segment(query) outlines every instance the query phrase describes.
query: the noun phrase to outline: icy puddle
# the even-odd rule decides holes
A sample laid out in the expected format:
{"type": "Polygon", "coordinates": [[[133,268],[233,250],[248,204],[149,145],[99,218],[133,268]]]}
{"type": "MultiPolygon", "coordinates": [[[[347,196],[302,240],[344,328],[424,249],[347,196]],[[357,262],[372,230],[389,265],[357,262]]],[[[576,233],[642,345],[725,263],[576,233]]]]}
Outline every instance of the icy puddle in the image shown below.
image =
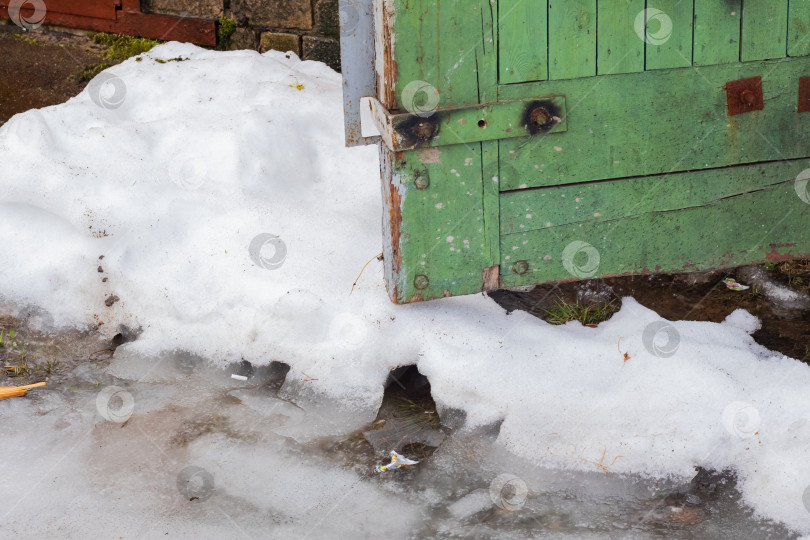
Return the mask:
{"type": "MultiPolygon", "coordinates": [[[[440,420],[431,399],[429,384],[413,367],[393,372],[378,416],[373,420],[336,415],[330,403],[306,410],[283,396],[287,366],[277,363],[257,369],[244,362],[221,370],[183,353],[154,358],[125,358],[65,365],[50,376],[49,386],[0,403],[0,450],[6,465],[0,479],[1,523],[4,537],[239,538],[598,538],[780,539],[798,537],[779,525],[755,519],[740,502],[733,475],[702,472],[691,483],[679,484],[611,473],[610,465],[622,457],[593,455],[593,473],[550,470],[509,454],[496,441],[498,426],[471,431],[461,429],[463,414],[448,410],[440,420]],[[391,448],[419,464],[380,474],[373,467],[387,463],[391,448]]],[[[77,336],[72,352],[78,355],[97,346],[90,336],[77,336]]]]}

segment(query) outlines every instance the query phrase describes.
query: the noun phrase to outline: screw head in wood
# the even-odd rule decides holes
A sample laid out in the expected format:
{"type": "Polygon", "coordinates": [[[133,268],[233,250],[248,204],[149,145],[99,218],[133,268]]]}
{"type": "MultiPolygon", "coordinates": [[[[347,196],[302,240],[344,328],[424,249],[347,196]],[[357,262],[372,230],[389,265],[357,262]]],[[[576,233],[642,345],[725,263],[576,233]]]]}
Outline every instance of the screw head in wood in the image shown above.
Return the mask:
{"type": "Polygon", "coordinates": [[[429,280],[427,276],[423,274],[417,274],[414,279],[414,287],[419,290],[425,290],[429,285],[429,280]]]}
{"type": "Polygon", "coordinates": [[[527,273],[529,269],[529,265],[526,260],[522,260],[514,263],[512,267],[513,271],[517,274],[522,276],[527,273]]]}
{"type": "Polygon", "coordinates": [[[429,177],[427,175],[420,173],[416,173],[414,180],[414,184],[416,188],[421,190],[429,187],[430,183],[429,177]]]}

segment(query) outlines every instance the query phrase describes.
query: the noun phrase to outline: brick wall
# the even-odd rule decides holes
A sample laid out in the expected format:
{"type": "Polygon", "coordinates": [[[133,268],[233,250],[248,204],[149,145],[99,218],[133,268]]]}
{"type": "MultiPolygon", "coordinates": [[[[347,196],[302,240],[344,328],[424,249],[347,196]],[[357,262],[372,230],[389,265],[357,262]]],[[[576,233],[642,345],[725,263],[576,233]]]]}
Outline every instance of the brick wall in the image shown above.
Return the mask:
{"type": "Polygon", "coordinates": [[[336,70],[340,68],[338,0],[142,0],[143,11],[175,15],[186,14],[191,17],[219,20],[222,14],[235,22],[236,29],[230,39],[229,49],[253,49],[263,52],[270,49],[285,51],[291,50],[303,58],[325,62],[336,70]]]}

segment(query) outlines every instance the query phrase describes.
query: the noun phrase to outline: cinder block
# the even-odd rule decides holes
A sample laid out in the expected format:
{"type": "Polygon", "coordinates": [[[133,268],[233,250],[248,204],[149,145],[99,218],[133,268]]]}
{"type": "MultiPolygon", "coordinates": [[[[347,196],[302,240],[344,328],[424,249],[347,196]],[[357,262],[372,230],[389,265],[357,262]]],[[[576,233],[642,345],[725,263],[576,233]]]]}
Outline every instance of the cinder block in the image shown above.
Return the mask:
{"type": "Polygon", "coordinates": [[[148,11],[156,13],[178,15],[185,15],[198,18],[217,18],[222,14],[224,7],[224,0],[146,0],[145,5],[148,11]]]}
{"type": "Polygon", "coordinates": [[[247,16],[251,24],[255,26],[266,26],[280,28],[289,28],[307,30],[312,29],[312,9],[310,0],[231,0],[230,5],[231,10],[240,12],[247,16]]]}
{"type": "Polygon", "coordinates": [[[301,52],[300,47],[300,36],[294,34],[284,33],[262,32],[259,47],[259,52],[265,52],[268,50],[291,51],[300,56],[301,52]]]}
{"type": "Polygon", "coordinates": [[[303,59],[308,60],[317,60],[325,63],[337,71],[340,71],[340,48],[339,41],[335,39],[316,36],[303,36],[303,59]]]}

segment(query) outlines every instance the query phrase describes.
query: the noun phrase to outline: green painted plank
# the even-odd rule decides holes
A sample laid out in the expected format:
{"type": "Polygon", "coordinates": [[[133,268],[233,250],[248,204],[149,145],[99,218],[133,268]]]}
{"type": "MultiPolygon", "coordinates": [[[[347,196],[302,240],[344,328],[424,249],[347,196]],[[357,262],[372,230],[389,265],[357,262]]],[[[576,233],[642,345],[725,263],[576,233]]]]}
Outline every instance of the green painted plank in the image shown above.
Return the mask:
{"type": "Polygon", "coordinates": [[[397,271],[389,276],[389,291],[398,303],[442,297],[448,294],[466,294],[482,291],[482,270],[492,265],[493,247],[488,244],[483,193],[481,143],[459,146],[394,153],[383,151],[391,156],[390,193],[396,193],[400,201],[386,200],[386,208],[399,208],[401,219],[398,238],[392,242],[397,245],[397,253],[391,258],[401,261],[397,271]],[[424,287],[418,283],[422,278],[424,287]]]}
{"type": "MultiPolygon", "coordinates": [[[[491,39],[491,34],[484,34],[482,17],[490,12],[489,2],[482,0],[445,0],[440,3],[430,0],[395,0],[393,4],[395,13],[392,33],[394,37],[394,61],[396,72],[395,91],[399,108],[406,110],[413,108],[426,113],[424,101],[435,95],[438,99],[429,102],[429,109],[457,107],[480,102],[477,72],[477,61],[487,61],[485,55],[484,40],[491,39]],[[431,85],[430,92],[425,91],[423,82],[431,85]]],[[[491,54],[491,65],[495,65],[495,55],[491,54]]]]}
{"type": "Polygon", "coordinates": [[[810,57],[711,66],[694,69],[661,70],[605,77],[595,88],[592,80],[569,80],[501,87],[501,99],[516,99],[551,93],[565,95],[567,105],[567,131],[533,138],[500,140],[502,168],[501,191],[596,180],[660,174],[681,170],[697,170],[737,164],[806,157],[810,154],[804,117],[796,114],[796,92],[784,90],[798,87],[797,73],[810,73],[810,57]],[[762,84],[766,105],[764,110],[728,117],[726,94],[722,86],[729,81],[767,74],[762,84]]]}
{"type": "Polygon", "coordinates": [[[643,34],[646,39],[646,66],[647,70],[687,67],[692,65],[693,26],[694,5],[692,1],[686,0],[658,0],[646,9],[646,30],[643,34]]]}
{"type": "Polygon", "coordinates": [[[810,55],[810,0],[789,0],[788,29],[788,56],[803,56],[810,55]]]}
{"type": "Polygon", "coordinates": [[[742,4],[742,0],[696,0],[694,10],[695,10],[694,49],[693,55],[694,65],[713,65],[739,62],[740,36],[740,27],[742,4]]]}
{"type": "Polygon", "coordinates": [[[548,0],[549,38],[549,78],[554,80],[593,76],[596,75],[596,57],[597,19],[596,0],[548,0]]]}
{"type": "MultiPolygon", "coordinates": [[[[669,211],[712,204],[724,198],[733,197],[770,187],[777,183],[784,183],[786,178],[773,179],[769,174],[769,165],[756,165],[748,168],[716,169],[695,174],[686,173],[625,179],[618,183],[610,181],[591,182],[571,185],[504,192],[501,199],[501,233],[505,235],[566,225],[618,220],[651,212],[669,211]]],[[[788,176],[795,168],[795,164],[783,169],[788,176]]]]}
{"type": "Polygon", "coordinates": [[[498,184],[499,164],[499,150],[497,141],[482,142],[482,151],[483,171],[482,178],[484,202],[484,226],[487,243],[490,250],[489,259],[491,265],[498,265],[500,258],[499,242],[500,238],[500,192],[498,184]]]}
{"type": "Polygon", "coordinates": [[[645,0],[599,0],[597,15],[597,73],[602,74],[640,72],[644,70],[644,49],[643,32],[641,37],[636,33],[635,22],[639,14],[643,14],[645,7],[645,0]]]}
{"type": "MultiPolygon", "coordinates": [[[[673,175],[659,180],[664,184],[656,189],[662,198],[682,187],[684,176],[696,176],[692,184],[718,181],[727,184],[739,179],[751,182],[754,175],[765,175],[772,184],[748,193],[712,201],[705,205],[673,211],[663,204],[663,209],[611,220],[581,222],[501,236],[502,259],[501,270],[504,286],[524,285],[564,279],[587,278],[627,273],[658,272],[685,272],[728,267],[783,258],[810,256],[810,237],[806,233],[810,225],[810,205],[800,199],[791,180],[810,165],[810,160],[798,160],[673,175]],[[526,261],[529,271],[519,276],[514,270],[516,261],[526,261]]],[[[612,200],[634,194],[626,187],[636,180],[602,182],[602,188],[612,200]]],[[[543,191],[554,192],[565,188],[549,188],[543,191]]],[[[501,195],[506,200],[514,195],[501,195]]],[[[546,201],[542,207],[554,205],[546,201]]]]}
{"type": "Polygon", "coordinates": [[[498,5],[499,47],[500,83],[505,84],[544,80],[548,79],[547,60],[548,51],[547,47],[548,33],[547,0],[499,0],[498,5]]]}
{"type": "Polygon", "coordinates": [[[478,4],[482,30],[482,41],[480,49],[476,51],[478,98],[481,103],[495,102],[498,98],[498,66],[499,32],[496,13],[497,7],[487,0],[476,0],[478,4]]]}
{"type": "Polygon", "coordinates": [[[788,18],[788,0],[745,0],[743,6],[741,60],[745,61],[784,58],[787,52],[786,42],[788,18]]]}
{"type": "MultiPolygon", "coordinates": [[[[482,143],[470,143],[438,148],[393,152],[381,146],[384,202],[384,264],[388,293],[396,303],[402,303],[481,291],[483,270],[493,265],[499,249],[489,243],[498,224],[485,225],[482,143]]],[[[391,11],[391,45],[389,63],[385,71],[400,107],[425,117],[438,108],[462,107],[497,98],[497,60],[493,9],[488,0],[391,0],[384,6],[391,11]],[[423,89],[415,94],[409,88],[423,89]],[[414,101],[421,91],[421,102],[414,101]],[[433,101],[425,105],[426,96],[433,101]]]]}

